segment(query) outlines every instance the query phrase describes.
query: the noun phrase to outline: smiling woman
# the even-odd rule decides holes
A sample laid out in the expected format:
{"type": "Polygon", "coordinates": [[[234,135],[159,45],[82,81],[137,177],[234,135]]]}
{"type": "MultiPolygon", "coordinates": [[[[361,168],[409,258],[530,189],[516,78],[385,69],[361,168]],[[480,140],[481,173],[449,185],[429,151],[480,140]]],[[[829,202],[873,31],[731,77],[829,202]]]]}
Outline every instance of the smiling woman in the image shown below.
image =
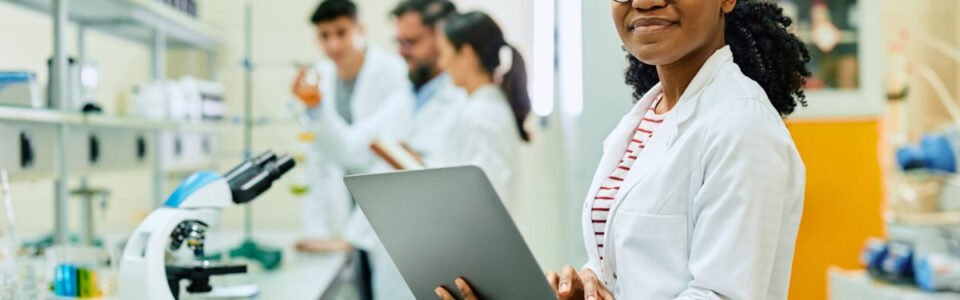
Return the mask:
{"type": "MultiPolygon", "coordinates": [[[[782,118],[803,102],[802,84],[809,73],[804,66],[809,57],[801,42],[786,30],[791,22],[775,4],[758,0],[612,0],[611,8],[614,24],[631,61],[625,81],[633,87],[635,104],[604,142],[604,152],[584,203],[581,217],[582,235],[589,260],[579,272],[567,265],[560,273],[548,272],[547,279],[560,299],[786,299],[795,244],[803,207],[805,168],[782,118]]],[[[466,281],[460,280],[457,287],[467,298],[475,294],[466,281]]],[[[436,290],[442,299],[453,299],[444,289],[436,290]]]]}
{"type": "Polygon", "coordinates": [[[585,203],[583,216],[584,240],[590,260],[578,274],[572,267],[547,275],[561,299],[603,298],[642,299],[785,299],[803,200],[805,170],[782,119],[803,101],[802,85],[809,74],[804,65],[810,58],[800,41],[785,29],[792,23],[775,4],[752,0],[616,0],[611,3],[612,17],[630,60],[625,81],[634,88],[635,106],[605,142],[605,153],[585,203]]]}
{"type": "MultiPolygon", "coordinates": [[[[722,27],[725,32],[721,37],[731,48],[734,58],[743,73],[761,85],[779,113],[787,115],[793,112],[797,104],[806,105],[805,96],[802,89],[810,73],[806,68],[806,63],[811,59],[809,53],[801,41],[785,29],[793,23],[791,19],[783,16],[781,8],[773,4],[749,0],[740,0],[735,9],[726,15],[726,23],[722,27]]],[[[628,21],[621,19],[617,28],[626,43],[631,42],[635,44],[631,49],[638,49],[627,54],[630,66],[626,74],[626,83],[634,88],[636,99],[660,81],[656,60],[643,59],[650,56],[671,58],[668,61],[675,61],[671,55],[659,55],[666,53],[690,53],[694,43],[682,43],[674,44],[654,42],[660,39],[652,34],[645,34],[649,28],[636,28],[641,24],[671,24],[652,26],[657,29],[684,28],[670,18],[678,18],[668,15],[661,18],[646,17],[640,18],[625,26],[628,21]],[[654,43],[665,49],[652,49],[643,45],[654,43]],[[686,51],[676,51],[670,49],[686,49],[686,51]],[[632,38],[629,33],[635,33],[632,38]]],[[[690,1],[676,1],[688,5],[706,5],[710,2],[690,1]]],[[[691,30],[680,30],[678,34],[685,36],[699,34],[691,30]]],[[[700,20],[696,16],[692,16],[695,21],[700,20]]],[[[685,40],[681,37],[672,41],[685,40]]]]}

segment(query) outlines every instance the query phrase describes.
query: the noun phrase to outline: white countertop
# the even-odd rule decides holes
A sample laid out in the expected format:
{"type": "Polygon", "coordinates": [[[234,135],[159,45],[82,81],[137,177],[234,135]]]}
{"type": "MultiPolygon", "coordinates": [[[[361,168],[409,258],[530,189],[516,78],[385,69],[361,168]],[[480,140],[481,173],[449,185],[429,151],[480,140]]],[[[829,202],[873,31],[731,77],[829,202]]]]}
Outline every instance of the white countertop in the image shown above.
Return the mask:
{"type": "MultiPolygon", "coordinates": [[[[211,278],[211,286],[242,285],[253,284],[259,286],[260,292],[258,299],[288,299],[292,300],[303,299],[316,300],[333,280],[346,261],[347,255],[342,253],[332,254],[310,254],[295,251],[293,247],[295,242],[299,237],[299,229],[281,230],[273,229],[269,230],[255,230],[254,240],[263,245],[280,248],[284,250],[282,264],[277,270],[265,271],[256,262],[248,265],[248,274],[217,276],[211,278]]],[[[208,253],[216,253],[236,247],[243,240],[242,233],[237,231],[227,231],[225,232],[212,232],[208,237],[208,253]]],[[[182,295],[181,299],[196,299],[182,295]]]]}
{"type": "MultiPolygon", "coordinates": [[[[244,274],[227,275],[211,277],[211,287],[223,287],[241,285],[255,285],[259,287],[259,295],[254,299],[287,299],[294,300],[303,299],[316,300],[336,277],[346,262],[349,255],[345,253],[315,254],[302,253],[294,250],[294,243],[299,237],[300,229],[254,229],[254,239],[262,246],[273,247],[284,250],[281,265],[277,270],[266,271],[257,262],[248,262],[248,273],[244,274]]],[[[243,232],[238,230],[228,230],[220,231],[215,229],[207,234],[206,250],[208,254],[222,253],[238,246],[243,240],[243,232]]],[[[122,240],[125,234],[105,234],[110,245],[122,240]]],[[[211,299],[204,297],[192,297],[182,292],[180,299],[211,299]]],[[[115,294],[103,299],[119,299],[115,294]]],[[[69,299],[60,297],[49,297],[49,299],[69,299]]],[[[235,257],[231,261],[238,261],[235,257]]]]}

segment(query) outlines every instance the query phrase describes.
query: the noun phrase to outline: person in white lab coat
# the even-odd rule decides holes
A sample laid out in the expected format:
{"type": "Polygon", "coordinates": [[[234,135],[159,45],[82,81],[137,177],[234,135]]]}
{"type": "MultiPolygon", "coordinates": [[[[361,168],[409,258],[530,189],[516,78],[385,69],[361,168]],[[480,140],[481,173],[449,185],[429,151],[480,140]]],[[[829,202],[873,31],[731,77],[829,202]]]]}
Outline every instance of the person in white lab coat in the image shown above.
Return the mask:
{"type": "Polygon", "coordinates": [[[406,0],[400,2],[391,13],[396,20],[397,32],[396,38],[401,56],[407,61],[411,80],[414,86],[414,100],[403,102],[403,108],[397,111],[398,115],[410,118],[401,121],[391,137],[403,141],[425,161],[434,161],[444,149],[446,133],[456,121],[455,112],[467,97],[463,89],[453,84],[450,74],[439,67],[438,25],[458,13],[455,5],[449,0],[406,0]]]}
{"type": "Polygon", "coordinates": [[[439,38],[440,50],[440,66],[450,74],[454,84],[465,89],[469,97],[458,110],[445,140],[446,146],[435,162],[426,161],[428,166],[476,165],[481,168],[493,184],[508,210],[515,206],[514,168],[518,165],[518,153],[522,145],[532,138],[523,125],[531,110],[524,60],[517,50],[507,43],[499,26],[492,18],[484,13],[475,11],[451,18],[444,24],[439,38]]]}
{"type": "Polygon", "coordinates": [[[413,86],[410,90],[391,94],[376,114],[346,130],[330,131],[338,136],[328,135],[332,147],[338,145],[336,159],[349,168],[366,172],[385,171],[391,168],[369,148],[378,137],[401,141],[424,161],[435,161],[447,144],[444,136],[455,120],[457,108],[466,100],[466,93],[451,81],[450,75],[438,66],[438,45],[436,29],[439,23],[449,17],[457,14],[456,6],[448,0],[406,0],[400,2],[390,14],[396,18],[396,38],[400,54],[407,63],[408,76],[413,86]]]}
{"type": "MultiPolygon", "coordinates": [[[[441,29],[436,27],[432,17],[424,17],[445,7],[453,7],[449,1],[435,1],[416,0],[402,2],[394,12],[398,19],[398,38],[410,68],[412,81],[418,83],[417,73],[425,67],[443,69],[430,71],[435,76],[420,89],[436,84],[433,95],[420,100],[406,99],[391,102],[378,114],[376,126],[398,127],[391,137],[405,141],[413,151],[418,153],[427,167],[462,165],[477,165],[488,175],[501,195],[511,195],[511,183],[519,145],[531,138],[522,125],[530,111],[530,102],[526,87],[526,75],[523,60],[517,51],[506,43],[500,29],[488,15],[477,12],[447,18],[441,29]],[[440,56],[431,61],[428,55],[420,56],[409,51],[418,43],[431,43],[440,56]],[[435,32],[411,32],[406,29],[428,26],[435,32]],[[468,95],[463,100],[463,92],[456,87],[462,88],[468,95]]],[[[374,276],[375,295],[389,295],[389,299],[412,299],[412,295],[358,209],[348,228],[351,243],[371,250],[372,267],[380,270],[381,277],[374,276]]],[[[376,134],[384,135],[391,131],[356,130],[351,136],[364,136],[363,142],[372,141],[376,134]]],[[[355,147],[354,160],[370,161],[363,156],[374,157],[371,151],[360,151],[360,147],[355,147]]]]}
{"type": "MultiPolygon", "coordinates": [[[[378,138],[383,138],[402,141],[425,161],[434,161],[445,149],[447,131],[455,120],[457,110],[466,98],[465,92],[453,84],[449,75],[439,68],[437,62],[438,56],[437,25],[457,13],[456,6],[449,0],[406,0],[400,2],[390,13],[396,20],[396,36],[400,54],[407,63],[406,73],[413,86],[386,96],[377,112],[348,126],[325,126],[317,128],[318,144],[323,145],[324,153],[332,161],[352,172],[386,172],[392,168],[370,150],[371,143],[378,138]]],[[[371,266],[373,296],[377,299],[414,299],[411,292],[360,210],[355,207],[344,227],[343,236],[350,246],[367,251],[371,266]]]]}
{"type": "Polygon", "coordinates": [[[337,239],[352,209],[352,200],[342,180],[343,176],[355,171],[337,159],[345,155],[338,146],[341,133],[373,117],[391,93],[406,92],[410,89],[403,60],[399,56],[385,52],[364,42],[363,29],[358,22],[356,5],[348,0],[324,0],[311,17],[311,22],[316,26],[319,42],[329,60],[317,64],[309,70],[303,68],[294,82],[293,90],[307,107],[307,130],[314,137],[307,155],[306,177],[309,182],[309,193],[303,200],[303,219],[306,238],[298,242],[297,248],[308,251],[345,250],[349,245],[337,239]]]}
{"type": "MultiPolygon", "coordinates": [[[[787,30],[791,20],[783,15],[776,4],[754,0],[612,0],[613,21],[629,55],[627,82],[635,88],[636,104],[604,142],[604,152],[582,210],[582,233],[588,256],[587,264],[578,272],[568,265],[560,273],[548,272],[547,279],[560,299],[787,299],[794,248],[802,212],[806,170],[782,118],[804,103],[803,85],[809,73],[804,65],[810,58],[802,43],[787,30]]],[[[458,278],[458,286],[465,299],[476,299],[466,281],[458,278]]],[[[436,289],[442,299],[453,299],[445,289],[436,289]]]]}

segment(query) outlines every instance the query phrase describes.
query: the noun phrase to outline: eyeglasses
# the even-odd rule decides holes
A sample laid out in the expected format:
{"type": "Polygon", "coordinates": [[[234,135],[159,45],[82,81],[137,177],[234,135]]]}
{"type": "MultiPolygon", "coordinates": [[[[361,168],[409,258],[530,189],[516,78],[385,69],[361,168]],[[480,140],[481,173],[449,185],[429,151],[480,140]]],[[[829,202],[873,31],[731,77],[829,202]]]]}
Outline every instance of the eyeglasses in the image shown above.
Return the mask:
{"type": "Polygon", "coordinates": [[[423,37],[418,37],[414,38],[397,38],[395,42],[396,42],[398,46],[402,49],[408,49],[413,47],[418,44],[422,39],[423,41],[423,37]]]}
{"type": "Polygon", "coordinates": [[[627,3],[631,2],[631,0],[611,0],[618,3],[627,3]]]}

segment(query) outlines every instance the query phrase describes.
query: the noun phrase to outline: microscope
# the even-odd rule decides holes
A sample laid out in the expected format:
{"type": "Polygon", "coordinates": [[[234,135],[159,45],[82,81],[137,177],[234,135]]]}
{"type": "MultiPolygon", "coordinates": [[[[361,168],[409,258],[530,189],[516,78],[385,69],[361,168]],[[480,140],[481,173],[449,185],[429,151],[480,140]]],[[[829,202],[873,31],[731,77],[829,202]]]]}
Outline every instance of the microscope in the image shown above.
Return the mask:
{"type": "MultiPolygon", "coordinates": [[[[188,293],[195,294],[218,294],[209,283],[210,276],[247,272],[246,265],[228,265],[205,260],[204,244],[207,230],[218,223],[222,208],[250,202],[271,187],[272,183],[295,166],[294,160],[288,155],[279,157],[270,150],[263,154],[247,160],[224,175],[209,171],[195,173],[182,182],[161,207],[153,211],[137,228],[128,240],[122,255],[119,273],[119,292],[122,299],[178,300],[181,280],[189,280],[188,293]]],[[[248,291],[254,295],[259,292],[255,285],[231,289],[235,291],[248,291]]]]}

